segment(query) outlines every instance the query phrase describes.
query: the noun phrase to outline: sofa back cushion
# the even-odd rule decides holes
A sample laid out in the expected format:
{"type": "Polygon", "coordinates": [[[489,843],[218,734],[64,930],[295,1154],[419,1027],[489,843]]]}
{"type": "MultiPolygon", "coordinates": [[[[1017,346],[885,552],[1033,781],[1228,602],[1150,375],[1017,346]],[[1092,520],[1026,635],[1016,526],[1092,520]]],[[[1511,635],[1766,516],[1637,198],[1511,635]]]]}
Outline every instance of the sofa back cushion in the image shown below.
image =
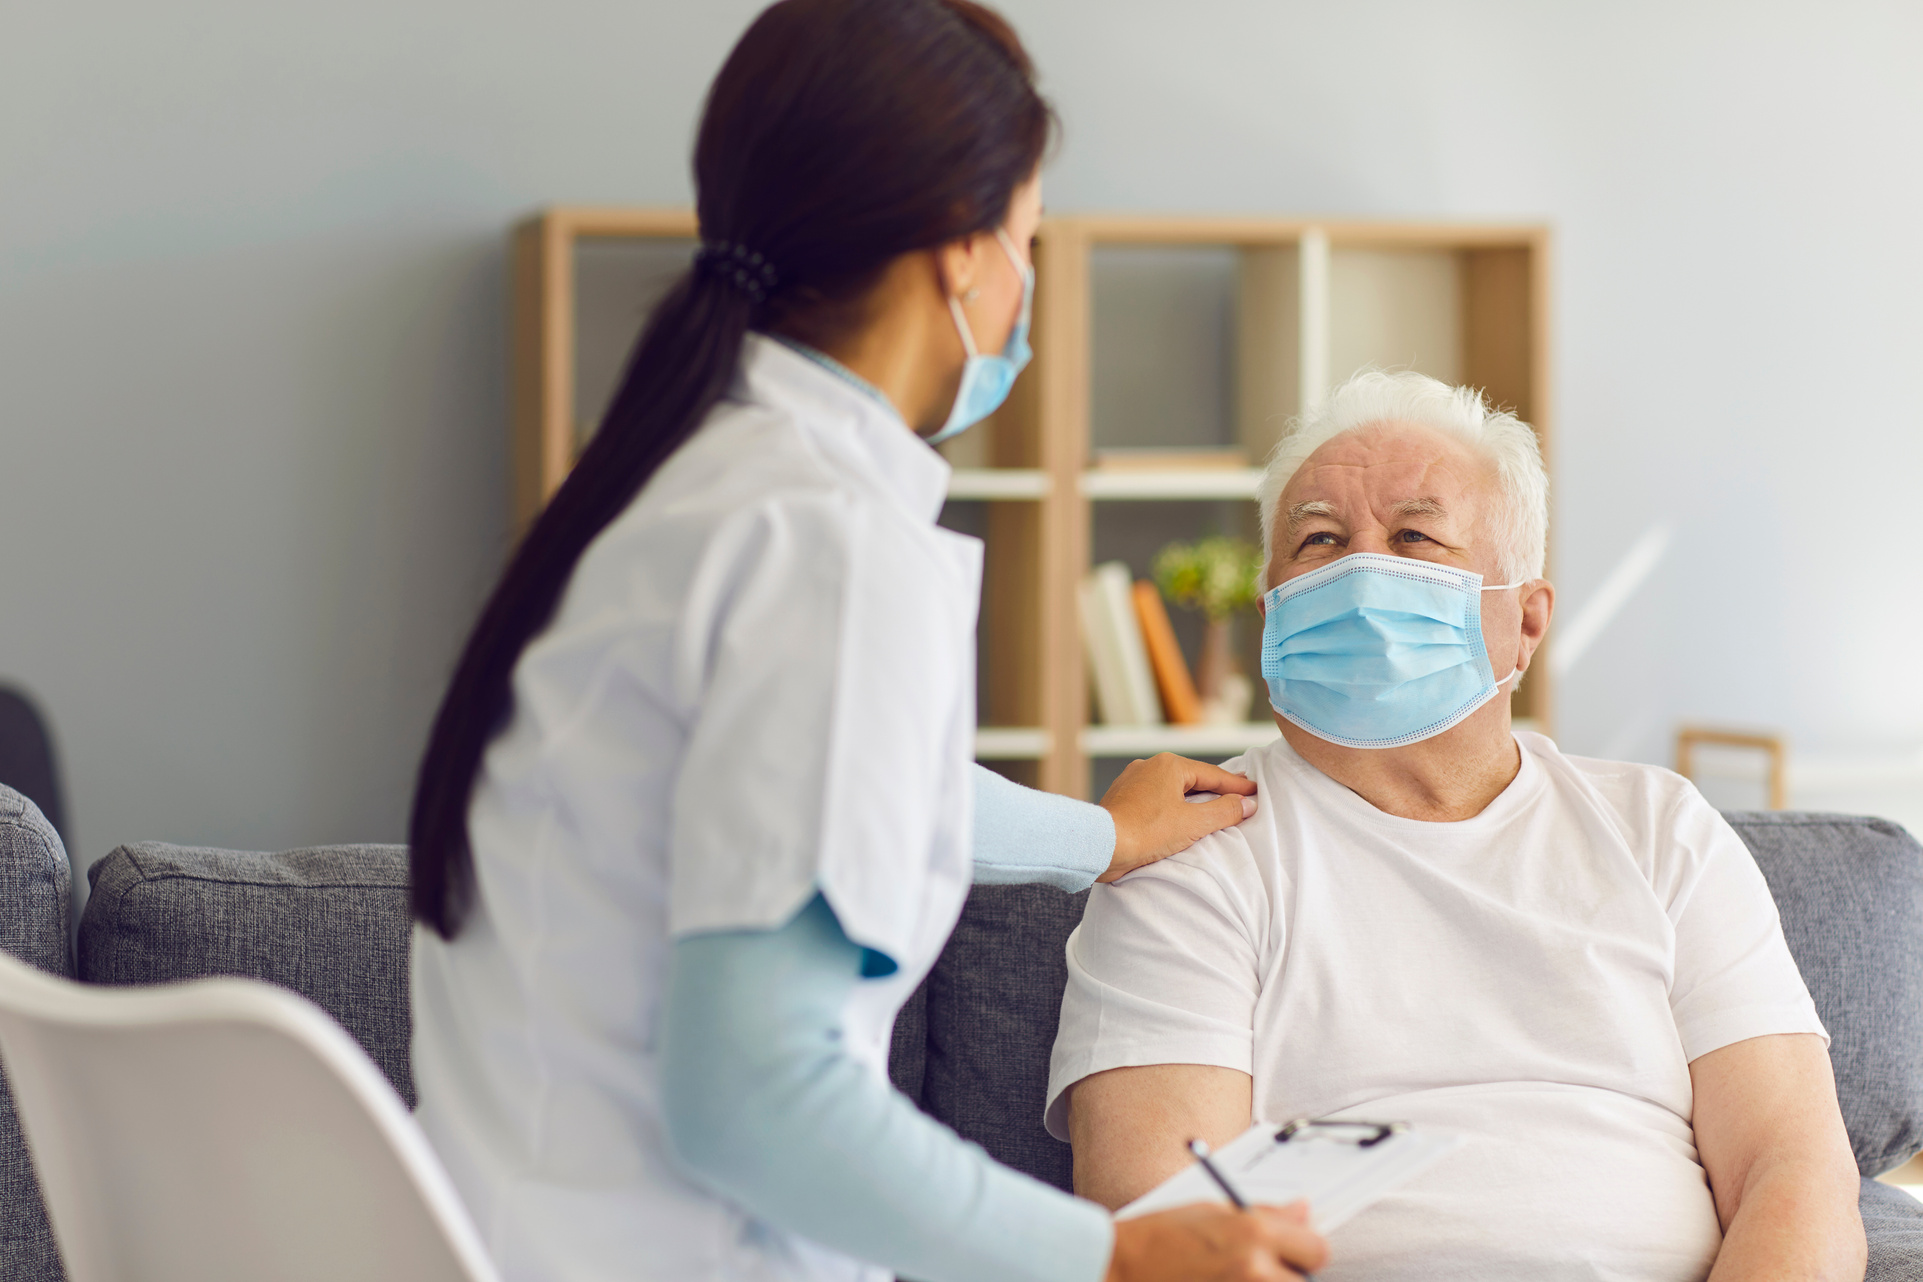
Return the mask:
{"type": "MultiPolygon", "coordinates": [[[[10,788],[0,784],[0,949],[44,970],[71,978],[73,965],[69,940],[70,914],[70,873],[68,859],[59,836],[34,803],[10,788]]],[[[59,1282],[63,1274],[30,1159],[4,1077],[0,1075],[0,1278],[25,1282],[59,1282]]]]}
{"type": "Polygon", "coordinates": [[[1726,816],[1756,857],[1777,902],[1785,936],[1832,1039],[1830,1052],[1845,1120],[1861,1173],[1870,1177],[1899,1166],[1923,1148],[1923,849],[1902,827],[1881,819],[1805,812],[1743,812],[1726,816]]]}
{"type": "MultiPolygon", "coordinates": [[[[998,1161],[1068,1191],[1071,1187],[1072,1151],[1047,1133],[1041,1121],[1049,1066],[1066,978],[1065,941],[1081,918],[1088,896],[1033,885],[980,885],[973,887],[957,927],[916,999],[922,1006],[914,1017],[926,1030],[916,1098],[923,1110],[982,1147],[998,1161]]],[[[898,1085],[906,1075],[898,1036],[895,1074],[898,1085]]]]}
{"type": "Polygon", "coordinates": [[[279,853],[249,853],[145,843],[120,847],[90,868],[91,895],[84,909],[79,936],[79,978],[107,984],[148,984],[220,975],[252,977],[290,988],[322,1006],[356,1038],[410,1106],[416,1102],[410,1068],[408,867],[406,847],[371,845],[326,847],[279,853]]]}

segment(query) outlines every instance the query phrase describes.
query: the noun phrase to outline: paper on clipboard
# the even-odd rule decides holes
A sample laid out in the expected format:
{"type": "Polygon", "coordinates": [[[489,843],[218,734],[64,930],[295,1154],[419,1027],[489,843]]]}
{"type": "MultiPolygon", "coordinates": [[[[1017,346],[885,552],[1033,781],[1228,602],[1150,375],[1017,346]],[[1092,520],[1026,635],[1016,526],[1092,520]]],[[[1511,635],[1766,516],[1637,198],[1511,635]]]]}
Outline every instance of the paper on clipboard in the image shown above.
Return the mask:
{"type": "MultiPolygon", "coordinates": [[[[1460,1145],[1461,1136],[1403,1127],[1367,1144],[1357,1142],[1378,1128],[1368,1123],[1341,1125],[1295,1123],[1286,1141],[1278,1139],[1291,1127],[1261,1122],[1214,1153],[1211,1160],[1250,1205],[1284,1205],[1306,1198],[1316,1230],[1326,1234],[1460,1145]]],[[[1228,1200],[1198,1164],[1192,1164],[1115,1213],[1119,1220],[1199,1202],[1228,1200]]]]}

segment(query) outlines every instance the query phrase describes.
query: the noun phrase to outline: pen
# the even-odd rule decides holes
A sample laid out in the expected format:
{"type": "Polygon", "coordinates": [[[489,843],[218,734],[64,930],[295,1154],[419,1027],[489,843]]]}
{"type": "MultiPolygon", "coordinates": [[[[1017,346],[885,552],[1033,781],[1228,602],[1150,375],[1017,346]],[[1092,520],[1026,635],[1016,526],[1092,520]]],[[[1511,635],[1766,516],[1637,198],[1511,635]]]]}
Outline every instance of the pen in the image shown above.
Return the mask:
{"type": "Polygon", "coordinates": [[[1248,1204],[1224,1176],[1211,1159],[1209,1146],[1200,1139],[1190,1139],[1187,1145],[1188,1149],[1205,1171],[1238,1210],[1248,1210],[1248,1204]]]}
{"type": "MultiPolygon", "coordinates": [[[[1237,1209],[1245,1211],[1249,1209],[1248,1203],[1230,1183],[1211,1159],[1209,1146],[1201,1139],[1190,1139],[1186,1146],[1203,1169],[1237,1209]]],[[[1304,1282],[1315,1282],[1314,1274],[1303,1273],[1304,1282]]]]}

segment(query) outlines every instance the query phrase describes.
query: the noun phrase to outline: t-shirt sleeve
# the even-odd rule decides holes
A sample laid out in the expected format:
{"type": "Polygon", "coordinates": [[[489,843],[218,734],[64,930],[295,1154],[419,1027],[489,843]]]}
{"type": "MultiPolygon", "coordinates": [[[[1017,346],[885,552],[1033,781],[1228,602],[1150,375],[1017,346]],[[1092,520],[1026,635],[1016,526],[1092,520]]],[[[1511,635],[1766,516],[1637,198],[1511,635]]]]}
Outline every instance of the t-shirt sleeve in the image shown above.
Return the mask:
{"type": "Polygon", "coordinates": [[[967,824],[966,771],[968,726],[957,724],[957,682],[973,680],[962,645],[973,636],[969,590],[862,498],[813,493],[761,504],[724,527],[705,549],[677,645],[679,697],[693,710],[672,801],[670,926],[675,938],[705,931],[776,928],[820,891],[854,942],[900,960],[920,930],[932,846],[948,827],[967,824]]]}
{"type": "Polygon", "coordinates": [[[1203,1064],[1253,1072],[1253,1021],[1268,914],[1265,895],[1242,835],[1229,829],[1199,842],[1187,851],[1091,890],[1084,918],[1067,943],[1067,978],[1057,1039],[1053,1049],[1044,1121],[1052,1136],[1067,1140],[1065,1091],[1084,1077],[1114,1068],[1161,1064],[1203,1064]]]}
{"type": "Polygon", "coordinates": [[[1658,869],[1659,883],[1675,933],[1674,967],[1670,992],[1671,1006],[1687,1058],[1691,1061],[1727,1045],[1763,1035],[1807,1032],[1829,1039],[1784,938],[1775,901],[1751,853],[1731,827],[1691,785],[1681,781],[1668,834],[1674,861],[1658,869]]]}

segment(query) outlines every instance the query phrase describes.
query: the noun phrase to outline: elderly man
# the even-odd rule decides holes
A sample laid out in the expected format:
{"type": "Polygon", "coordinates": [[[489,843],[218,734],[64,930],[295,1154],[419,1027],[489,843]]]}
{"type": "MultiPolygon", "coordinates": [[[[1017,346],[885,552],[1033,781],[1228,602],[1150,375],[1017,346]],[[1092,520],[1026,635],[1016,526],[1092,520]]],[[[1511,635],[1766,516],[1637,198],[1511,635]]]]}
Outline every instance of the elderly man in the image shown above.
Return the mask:
{"type": "Polygon", "coordinates": [[[1739,838],[1688,782],[1660,768],[1568,757],[1542,735],[1511,730],[1508,695],[1548,631],[1555,592],[1542,576],[1547,485],[1532,431],[1475,395],[1408,372],[1356,377],[1277,449],[1261,493],[1267,555],[1263,665],[1283,738],[1230,764],[1259,783],[1258,814],[1112,886],[1098,886],[1068,950],[1070,975],[1049,1086],[1048,1127],[1073,1143],[1077,1191],[1117,1208],[1187,1164],[1190,1136],[1220,1145],[1260,1119],[1406,1120],[1467,1138],[1448,1157],[1335,1232],[1324,1280],[1861,1279],[1865,1248],[1856,1206],[1858,1179],[1835,1096],[1824,1031],[1788,951],[1767,886],[1739,838]]]}

